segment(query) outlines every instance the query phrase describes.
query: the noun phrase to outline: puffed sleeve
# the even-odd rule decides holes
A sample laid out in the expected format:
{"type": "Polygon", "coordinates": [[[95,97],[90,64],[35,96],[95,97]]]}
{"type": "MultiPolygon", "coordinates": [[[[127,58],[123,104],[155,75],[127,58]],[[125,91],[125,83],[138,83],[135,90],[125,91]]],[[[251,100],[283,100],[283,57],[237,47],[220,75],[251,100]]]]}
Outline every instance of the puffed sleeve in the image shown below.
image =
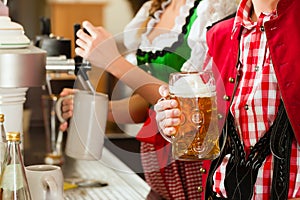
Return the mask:
{"type": "Polygon", "coordinates": [[[149,16],[149,12],[151,5],[152,1],[148,1],[146,2],[145,2],[137,13],[125,28],[123,36],[124,36],[124,44],[127,49],[131,51],[135,51],[138,47],[141,41],[141,36],[139,32],[139,30],[143,24],[147,19],[149,16]]]}
{"type": "Polygon", "coordinates": [[[206,33],[207,27],[233,13],[236,12],[237,6],[236,1],[230,0],[202,0],[199,4],[197,8],[197,18],[192,25],[190,33],[188,39],[188,44],[191,49],[191,54],[190,58],[184,64],[181,69],[181,71],[201,71],[203,63],[204,62],[207,50],[206,37],[206,33]]]}

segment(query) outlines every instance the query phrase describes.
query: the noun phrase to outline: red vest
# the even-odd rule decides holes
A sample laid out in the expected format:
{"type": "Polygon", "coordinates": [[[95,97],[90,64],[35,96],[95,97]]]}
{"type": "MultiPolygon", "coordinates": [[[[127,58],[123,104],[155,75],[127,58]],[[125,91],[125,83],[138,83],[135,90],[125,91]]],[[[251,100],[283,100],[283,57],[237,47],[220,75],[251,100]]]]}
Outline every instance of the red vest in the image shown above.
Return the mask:
{"type": "MultiPolygon", "coordinates": [[[[265,23],[265,29],[271,56],[279,86],[281,94],[281,96],[294,132],[296,139],[300,145],[300,20],[300,0],[280,0],[277,7],[278,17],[275,19],[265,23]]],[[[218,23],[209,30],[207,36],[207,41],[209,48],[209,53],[213,58],[222,78],[219,82],[225,85],[225,93],[219,94],[219,101],[226,101],[226,112],[228,112],[230,101],[233,94],[234,82],[231,82],[235,79],[237,71],[236,67],[238,59],[238,55],[239,39],[241,27],[237,28],[236,34],[231,37],[234,18],[231,19],[218,23]]],[[[223,113],[225,117],[227,113],[223,113]]]]}
{"type": "MultiPolygon", "coordinates": [[[[279,86],[283,102],[285,107],[297,141],[300,145],[300,19],[300,0],[280,0],[277,7],[278,18],[265,23],[265,29],[271,56],[279,86]]],[[[228,112],[231,98],[233,94],[235,80],[237,73],[236,67],[237,65],[239,49],[239,39],[242,27],[238,27],[234,35],[231,35],[233,27],[234,18],[232,18],[218,23],[207,31],[207,42],[209,49],[208,53],[212,56],[217,68],[217,73],[221,75],[217,82],[217,86],[224,84],[225,90],[218,91],[218,106],[223,104],[226,108],[218,110],[225,110],[220,114],[226,117],[228,112]]],[[[203,161],[203,168],[209,168],[210,162],[208,161],[203,161]]],[[[204,187],[205,187],[205,182],[207,174],[203,174],[202,178],[204,187]]]]}

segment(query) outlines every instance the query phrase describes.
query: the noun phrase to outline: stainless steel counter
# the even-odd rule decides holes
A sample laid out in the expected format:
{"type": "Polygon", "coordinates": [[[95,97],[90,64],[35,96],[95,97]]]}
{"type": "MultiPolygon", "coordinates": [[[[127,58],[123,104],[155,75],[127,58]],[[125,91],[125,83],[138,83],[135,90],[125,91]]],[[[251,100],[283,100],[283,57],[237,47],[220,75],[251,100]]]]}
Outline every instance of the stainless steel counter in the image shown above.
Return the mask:
{"type": "Polygon", "coordinates": [[[90,161],[76,160],[68,158],[63,166],[63,170],[65,179],[74,178],[81,178],[87,180],[94,180],[103,182],[109,185],[102,187],[90,187],[92,188],[79,187],[74,189],[66,190],[64,195],[66,199],[71,199],[98,200],[102,199],[113,200],[140,200],[147,199],[147,197],[150,192],[150,188],[146,182],[142,179],[121,161],[113,154],[108,150],[104,147],[102,158],[100,161],[90,161]]]}
{"type": "MultiPolygon", "coordinates": [[[[155,200],[159,199],[150,191],[150,188],[146,182],[137,174],[138,170],[134,169],[134,171],[125,164],[124,161],[135,162],[128,154],[121,154],[119,159],[116,155],[109,150],[113,144],[111,144],[103,149],[103,154],[101,160],[97,161],[92,161],[76,160],[69,157],[65,156],[65,161],[62,166],[62,168],[65,180],[72,178],[88,180],[94,180],[103,182],[109,185],[102,187],[97,187],[77,188],[66,190],[64,194],[66,200],[100,200],[104,199],[111,200],[138,200],[151,199],[155,200]]],[[[25,165],[42,164],[45,156],[45,135],[43,127],[31,127],[28,133],[25,133],[25,158],[25,165]]],[[[122,141],[120,140],[119,142],[132,144],[128,140],[122,141]]]]}

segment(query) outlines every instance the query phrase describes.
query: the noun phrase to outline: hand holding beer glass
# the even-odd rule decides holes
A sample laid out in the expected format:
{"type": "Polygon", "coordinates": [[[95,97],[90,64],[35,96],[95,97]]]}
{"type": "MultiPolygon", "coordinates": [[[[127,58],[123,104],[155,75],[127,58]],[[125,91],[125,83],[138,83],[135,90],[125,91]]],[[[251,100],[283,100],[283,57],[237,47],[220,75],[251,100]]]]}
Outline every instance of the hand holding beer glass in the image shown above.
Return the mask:
{"type": "Polygon", "coordinates": [[[220,134],[218,126],[217,106],[216,97],[216,84],[212,72],[196,72],[188,73],[178,72],[170,74],[169,81],[169,86],[170,98],[176,99],[179,105],[179,109],[181,110],[181,121],[179,125],[175,127],[176,131],[175,135],[168,137],[163,134],[164,138],[172,143],[172,155],[174,159],[189,161],[208,159],[213,159],[220,155],[220,151],[218,139],[220,134]]]}

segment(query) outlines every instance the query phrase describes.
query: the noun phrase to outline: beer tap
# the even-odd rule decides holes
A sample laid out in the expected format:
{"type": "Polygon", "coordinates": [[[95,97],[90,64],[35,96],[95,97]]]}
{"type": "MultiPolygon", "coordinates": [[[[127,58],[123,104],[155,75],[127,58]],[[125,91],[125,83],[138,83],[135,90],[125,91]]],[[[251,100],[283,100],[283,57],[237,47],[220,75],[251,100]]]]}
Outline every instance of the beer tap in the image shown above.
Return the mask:
{"type": "MultiPolygon", "coordinates": [[[[88,74],[87,76],[87,71],[89,71],[91,70],[91,66],[89,62],[81,57],[77,55],[74,57],[75,65],[75,74],[80,83],[83,88],[83,89],[91,91],[93,93],[95,93],[95,90],[89,79],[88,74]]],[[[75,24],[74,27],[75,49],[77,46],[76,41],[78,37],[77,38],[76,32],[81,28],[80,24],[75,24]]]]}

